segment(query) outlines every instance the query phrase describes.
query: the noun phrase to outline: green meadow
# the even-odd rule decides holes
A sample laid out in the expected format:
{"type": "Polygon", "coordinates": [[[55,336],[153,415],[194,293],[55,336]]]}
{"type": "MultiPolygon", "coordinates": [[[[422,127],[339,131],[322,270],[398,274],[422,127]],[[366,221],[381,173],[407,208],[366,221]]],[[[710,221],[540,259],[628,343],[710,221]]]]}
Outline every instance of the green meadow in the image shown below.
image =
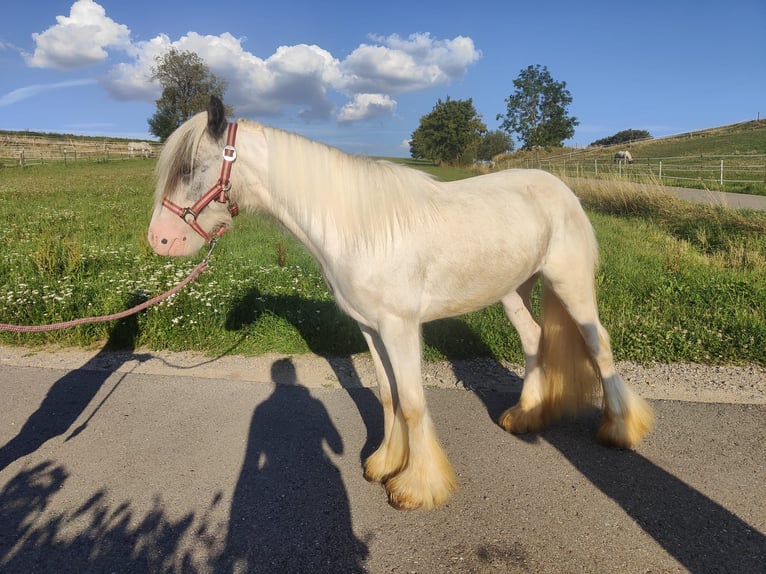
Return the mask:
{"type": "MultiPolygon", "coordinates": [[[[597,276],[602,320],[611,334],[617,359],[644,362],[688,361],[715,364],[766,363],[766,214],[741,212],[683,203],[661,192],[637,194],[615,182],[609,194],[583,184],[576,188],[593,222],[601,247],[601,264],[597,276]]],[[[0,317],[2,323],[36,325],[117,312],[165,291],[186,276],[204,254],[183,260],[154,256],[145,238],[152,207],[154,161],[128,161],[63,163],[0,170],[0,317]]],[[[337,310],[313,260],[279,225],[260,215],[242,214],[216,248],[210,269],[180,294],[130,319],[39,334],[0,333],[0,343],[10,345],[114,346],[253,355],[269,352],[345,355],[367,350],[355,324],[337,310]]],[[[428,359],[486,356],[517,362],[524,360],[518,339],[498,305],[463,317],[424,325],[425,352],[428,359]]],[[[449,179],[471,175],[466,171],[446,171],[428,166],[436,176],[449,179]]]]}

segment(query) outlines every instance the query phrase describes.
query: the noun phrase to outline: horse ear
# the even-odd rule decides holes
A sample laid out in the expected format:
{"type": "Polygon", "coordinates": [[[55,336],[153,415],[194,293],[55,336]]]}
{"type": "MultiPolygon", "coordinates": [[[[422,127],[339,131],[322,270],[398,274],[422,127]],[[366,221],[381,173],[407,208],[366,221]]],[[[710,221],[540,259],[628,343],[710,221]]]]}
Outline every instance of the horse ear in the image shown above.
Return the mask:
{"type": "Polygon", "coordinates": [[[222,137],[223,134],[227,127],[227,122],[224,105],[221,99],[214,95],[211,95],[207,108],[208,120],[208,130],[211,136],[216,140],[222,137]]]}

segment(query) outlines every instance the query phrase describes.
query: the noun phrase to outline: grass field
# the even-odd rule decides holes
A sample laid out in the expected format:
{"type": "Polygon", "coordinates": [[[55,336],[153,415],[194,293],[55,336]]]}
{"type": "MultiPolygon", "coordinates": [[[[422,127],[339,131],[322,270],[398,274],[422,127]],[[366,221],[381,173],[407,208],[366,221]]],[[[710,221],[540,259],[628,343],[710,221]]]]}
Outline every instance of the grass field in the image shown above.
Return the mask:
{"type": "MultiPolygon", "coordinates": [[[[658,194],[633,196],[616,182],[609,196],[584,188],[578,189],[594,224],[603,251],[598,277],[601,317],[611,333],[617,358],[641,361],[766,364],[766,216],[695,206],[658,194]]],[[[169,288],[186,275],[199,259],[164,259],[150,253],[145,237],[152,206],[154,160],[42,166],[0,171],[0,238],[5,247],[0,258],[0,323],[40,324],[119,311],[169,288]]],[[[0,334],[0,343],[24,345],[51,344],[93,346],[108,343],[113,346],[245,354],[310,352],[339,355],[366,351],[355,324],[337,310],[311,257],[276,224],[259,216],[242,215],[217,247],[210,270],[176,297],[124,322],[90,325],[43,335],[0,334]]],[[[523,359],[518,339],[498,305],[484,311],[424,326],[427,358],[489,356],[518,362],[523,359]]],[[[465,176],[465,172],[436,172],[451,178],[465,176]]]]}

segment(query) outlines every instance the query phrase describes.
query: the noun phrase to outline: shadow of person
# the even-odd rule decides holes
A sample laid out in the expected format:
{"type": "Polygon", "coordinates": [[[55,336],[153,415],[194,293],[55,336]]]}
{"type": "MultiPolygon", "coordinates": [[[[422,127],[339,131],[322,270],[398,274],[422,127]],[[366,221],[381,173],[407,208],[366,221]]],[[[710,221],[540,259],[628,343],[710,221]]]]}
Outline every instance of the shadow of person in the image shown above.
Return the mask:
{"type": "MultiPolygon", "coordinates": [[[[32,413],[15,437],[0,448],[0,471],[17,460],[34,452],[47,441],[65,433],[85,410],[104,383],[121,365],[130,360],[143,360],[148,357],[133,354],[138,333],[138,324],[135,316],[130,316],[115,323],[110,330],[108,339],[102,349],[80,368],[69,372],[52,384],[36,411],[32,413]],[[126,353],[113,353],[117,349],[127,349],[126,353]]],[[[84,430],[88,421],[92,418],[123,379],[119,379],[109,394],[94,410],[85,422],[72,432],[67,440],[71,439],[84,430]]]]}
{"type": "Polygon", "coordinates": [[[275,385],[271,396],[254,409],[245,458],[232,501],[226,546],[217,565],[216,572],[363,572],[368,549],[353,533],[348,498],[340,473],[324,448],[342,455],[343,443],[323,404],[297,383],[294,365],[290,359],[281,359],[272,365],[272,378],[275,385]]]}
{"type": "Polygon", "coordinates": [[[244,330],[257,323],[264,314],[273,314],[286,320],[296,329],[312,353],[323,358],[332,369],[338,381],[355,404],[366,427],[366,441],[360,452],[360,465],[376,449],[383,436],[382,409],[375,392],[362,386],[360,378],[352,359],[353,354],[367,351],[367,347],[356,323],[340,311],[333,301],[315,301],[292,296],[262,294],[256,287],[251,287],[236,301],[226,319],[226,328],[232,331],[244,330]]]}

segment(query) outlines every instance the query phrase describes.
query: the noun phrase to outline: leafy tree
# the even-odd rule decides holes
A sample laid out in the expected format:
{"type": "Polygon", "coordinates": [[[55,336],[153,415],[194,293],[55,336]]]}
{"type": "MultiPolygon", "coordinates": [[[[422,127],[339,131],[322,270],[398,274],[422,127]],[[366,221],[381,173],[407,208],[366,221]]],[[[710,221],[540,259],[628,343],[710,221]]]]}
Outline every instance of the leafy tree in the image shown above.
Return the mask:
{"type": "Polygon", "coordinates": [[[419,127],[411,134],[410,151],[413,158],[427,158],[439,163],[459,164],[471,161],[475,158],[482,136],[488,130],[473,105],[472,100],[451,100],[448,96],[445,102],[439,99],[431,112],[421,117],[419,127]]]}
{"type": "Polygon", "coordinates": [[[478,147],[476,159],[485,161],[489,161],[498,154],[507,153],[514,150],[514,143],[511,137],[506,133],[501,130],[488,131],[484,134],[478,147]]]}
{"type": "Polygon", "coordinates": [[[222,99],[227,84],[215,76],[200,57],[196,53],[189,51],[181,51],[171,48],[168,52],[155,58],[156,66],[152,67],[152,79],[160,82],[163,90],[160,99],[156,101],[157,111],[148,121],[151,133],[165,141],[176,128],[195,114],[206,109],[210,96],[215,95],[222,99]]]}
{"type": "Polygon", "coordinates": [[[607,146],[614,145],[652,138],[649,132],[645,130],[639,130],[627,129],[619,132],[609,137],[597,140],[588,145],[593,146],[607,146]]]}
{"type": "Polygon", "coordinates": [[[571,94],[566,88],[566,82],[555,81],[545,66],[530,66],[520,72],[519,76],[513,81],[516,91],[504,100],[507,105],[506,115],[498,114],[497,119],[504,119],[500,127],[510,134],[515,132],[522,143],[522,149],[562,147],[563,141],[574,136],[574,127],[580,123],[575,117],[569,117],[567,108],[572,102],[571,94]]]}

